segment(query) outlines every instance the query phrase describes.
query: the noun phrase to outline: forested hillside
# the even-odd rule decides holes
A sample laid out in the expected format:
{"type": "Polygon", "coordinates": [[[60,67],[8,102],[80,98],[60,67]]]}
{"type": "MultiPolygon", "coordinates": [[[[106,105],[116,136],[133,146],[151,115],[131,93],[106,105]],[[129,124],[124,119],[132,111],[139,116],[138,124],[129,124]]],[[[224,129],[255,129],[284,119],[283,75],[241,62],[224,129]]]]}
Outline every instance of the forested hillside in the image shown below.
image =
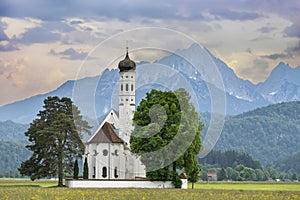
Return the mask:
{"type": "Polygon", "coordinates": [[[11,121],[6,121],[4,122],[0,122],[0,177],[18,177],[19,173],[17,172],[17,168],[19,167],[21,162],[25,160],[29,157],[31,153],[25,147],[27,138],[25,137],[24,132],[28,129],[28,125],[21,124],[15,123],[11,121]]]}
{"type": "Polygon", "coordinates": [[[12,122],[14,121],[7,120],[9,121],[1,122],[0,120],[0,141],[14,141],[27,140],[27,139],[24,134],[24,133],[28,128],[30,126],[26,125],[17,123],[12,122]]]}
{"type": "Polygon", "coordinates": [[[298,153],[284,158],[275,162],[274,164],[274,168],[278,171],[289,173],[295,173],[300,174],[300,150],[298,153]]]}
{"type": "Polygon", "coordinates": [[[230,150],[230,149],[248,153],[256,159],[258,159],[264,166],[273,163],[277,160],[282,159],[293,154],[300,152],[299,143],[300,145],[300,102],[291,102],[289,103],[284,103],[276,104],[261,108],[239,115],[231,117],[227,117],[224,128],[216,146],[216,149],[223,150],[230,150]]]}
{"type": "Polygon", "coordinates": [[[17,168],[20,167],[21,162],[27,159],[28,159],[31,154],[25,147],[25,143],[23,142],[4,141],[0,141],[0,177],[18,177],[19,175],[17,168]]]}

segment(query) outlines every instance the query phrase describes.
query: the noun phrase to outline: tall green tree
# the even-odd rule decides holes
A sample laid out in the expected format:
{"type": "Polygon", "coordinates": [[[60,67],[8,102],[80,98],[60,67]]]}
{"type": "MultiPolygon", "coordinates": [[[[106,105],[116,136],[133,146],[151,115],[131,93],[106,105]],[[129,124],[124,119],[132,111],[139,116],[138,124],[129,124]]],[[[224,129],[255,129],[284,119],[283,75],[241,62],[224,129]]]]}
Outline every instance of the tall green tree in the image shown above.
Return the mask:
{"type": "Polygon", "coordinates": [[[30,125],[29,129],[25,132],[25,136],[27,136],[30,144],[25,147],[33,152],[32,156],[21,164],[20,168],[18,169],[22,175],[30,176],[32,180],[50,176],[58,176],[58,185],[59,187],[63,186],[63,181],[64,173],[72,173],[74,162],[74,158],[78,158],[82,156],[84,152],[84,145],[82,142],[82,137],[81,133],[85,132],[89,133],[89,128],[92,128],[83,120],[79,110],[72,102],[69,98],[60,98],[55,96],[53,97],[48,97],[44,102],[43,110],[39,111],[38,116],[30,125]],[[76,126],[80,126],[80,134],[76,126]]]}
{"type": "Polygon", "coordinates": [[[89,175],[89,171],[88,167],[89,169],[88,164],[87,158],[86,156],[84,162],[83,175],[83,179],[88,179],[89,175]]]}
{"type": "Polygon", "coordinates": [[[170,91],[163,91],[153,90],[146,94],[146,98],[142,100],[133,116],[134,128],[130,139],[131,151],[136,154],[141,156],[141,160],[146,167],[146,173],[147,177],[153,180],[174,180],[174,174],[179,169],[183,169],[187,175],[191,177],[199,174],[199,164],[195,156],[201,151],[202,145],[200,137],[200,132],[204,125],[200,122],[200,118],[194,107],[190,102],[191,96],[183,89],[179,89],[174,92],[170,91]]]}
{"type": "Polygon", "coordinates": [[[78,161],[76,158],[74,165],[73,173],[73,177],[74,179],[78,179],[79,169],[78,165],[78,161]]]}

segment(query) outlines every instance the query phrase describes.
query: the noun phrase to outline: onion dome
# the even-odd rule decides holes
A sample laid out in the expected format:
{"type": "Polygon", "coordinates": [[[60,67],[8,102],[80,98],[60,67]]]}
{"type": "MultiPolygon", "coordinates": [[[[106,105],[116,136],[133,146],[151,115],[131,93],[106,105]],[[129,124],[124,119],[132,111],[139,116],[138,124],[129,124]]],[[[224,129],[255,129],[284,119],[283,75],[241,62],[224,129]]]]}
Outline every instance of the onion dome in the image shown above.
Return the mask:
{"type": "Polygon", "coordinates": [[[120,61],[118,65],[118,67],[120,71],[121,72],[133,70],[135,70],[136,67],[136,63],[129,58],[128,51],[128,47],[127,49],[126,55],[124,59],[125,60],[120,61]]]}

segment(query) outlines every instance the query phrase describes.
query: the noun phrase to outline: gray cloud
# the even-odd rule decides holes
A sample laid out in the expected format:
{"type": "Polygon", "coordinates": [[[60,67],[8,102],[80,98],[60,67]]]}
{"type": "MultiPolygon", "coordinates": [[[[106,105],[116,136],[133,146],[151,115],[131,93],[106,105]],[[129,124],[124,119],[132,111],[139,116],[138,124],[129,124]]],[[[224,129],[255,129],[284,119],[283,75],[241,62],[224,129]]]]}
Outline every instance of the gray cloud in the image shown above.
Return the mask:
{"type": "Polygon", "coordinates": [[[75,60],[82,60],[86,58],[88,54],[89,53],[83,52],[79,52],[72,48],[69,48],[61,52],[57,52],[53,49],[50,50],[49,54],[52,55],[57,55],[64,59],[75,60]]]}
{"type": "Polygon", "coordinates": [[[19,48],[12,42],[10,42],[6,44],[0,44],[0,51],[4,52],[7,51],[12,51],[19,50],[19,48]]]}
{"type": "Polygon", "coordinates": [[[269,33],[273,31],[273,30],[277,30],[276,29],[275,27],[271,27],[263,26],[265,27],[261,27],[261,28],[256,31],[258,31],[262,33],[269,33]]]}
{"type": "Polygon", "coordinates": [[[300,40],[295,46],[291,46],[285,49],[283,53],[278,53],[262,56],[260,57],[265,58],[266,58],[274,60],[281,59],[287,59],[292,58],[299,55],[300,53],[300,40]]]}
{"type": "Polygon", "coordinates": [[[0,41],[5,41],[9,40],[9,39],[5,33],[4,30],[6,28],[6,24],[0,21],[0,41]]]}
{"type": "MultiPolygon", "coordinates": [[[[81,1],[67,0],[63,1],[55,0],[50,1],[30,0],[25,1],[3,0],[0,6],[0,15],[12,17],[33,17],[49,21],[58,20],[69,17],[81,17],[100,16],[110,18],[116,18],[121,20],[128,21],[135,17],[167,19],[197,19],[203,20],[207,19],[203,16],[203,12],[209,12],[219,19],[242,20],[249,20],[258,18],[262,16],[253,5],[257,4],[260,9],[264,5],[264,1],[256,1],[255,3],[249,0],[238,2],[235,0],[217,1],[219,0],[204,0],[200,1],[194,0],[187,1],[175,0],[167,0],[160,3],[154,3],[151,1],[144,0],[120,1],[105,1],[91,0],[81,1]],[[228,7],[232,8],[232,10],[224,9],[224,4],[228,7]]],[[[74,20],[73,23],[80,23],[80,21],[74,20]]]]}
{"type": "Polygon", "coordinates": [[[263,56],[260,57],[264,58],[271,59],[271,60],[284,59],[292,57],[288,54],[286,53],[276,53],[274,54],[267,55],[263,56]]]}
{"type": "Polygon", "coordinates": [[[24,44],[41,43],[45,43],[58,41],[61,39],[61,35],[58,33],[52,32],[52,30],[50,30],[44,27],[34,27],[36,28],[31,28],[21,35],[21,38],[16,39],[15,37],[14,40],[16,40],[16,41],[24,44]]]}
{"type": "Polygon", "coordinates": [[[211,11],[211,14],[215,15],[218,18],[216,19],[221,19],[238,20],[242,21],[247,20],[253,20],[264,16],[255,12],[237,11],[235,11],[226,9],[222,9],[220,10],[211,11]]]}
{"type": "Polygon", "coordinates": [[[285,32],[286,36],[293,37],[295,37],[300,38],[300,22],[298,21],[296,22],[295,22],[290,26],[286,28],[284,32],[285,32]]]}

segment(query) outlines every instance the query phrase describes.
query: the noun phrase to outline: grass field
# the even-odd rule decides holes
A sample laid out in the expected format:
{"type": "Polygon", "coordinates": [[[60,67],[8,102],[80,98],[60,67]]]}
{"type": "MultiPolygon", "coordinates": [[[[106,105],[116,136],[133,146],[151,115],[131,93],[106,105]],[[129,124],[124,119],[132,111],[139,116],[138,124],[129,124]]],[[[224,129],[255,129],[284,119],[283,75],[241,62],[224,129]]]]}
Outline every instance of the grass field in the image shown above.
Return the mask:
{"type": "Polygon", "coordinates": [[[185,190],[177,189],[82,189],[60,188],[55,187],[57,183],[53,181],[46,181],[42,180],[33,182],[29,180],[16,180],[0,179],[0,199],[18,199],[22,200],[35,199],[48,200],[57,199],[55,200],[64,199],[62,200],[69,199],[87,200],[94,199],[138,199],[157,199],[161,200],[166,199],[206,199],[231,200],[235,199],[240,200],[248,199],[271,200],[293,200],[300,199],[300,184],[277,184],[262,183],[264,184],[256,183],[220,183],[198,184],[195,185],[197,189],[192,190],[192,189],[185,190]]]}
{"type": "MultiPolygon", "coordinates": [[[[246,190],[267,191],[296,191],[300,192],[300,183],[272,183],[256,182],[258,183],[252,182],[225,182],[227,183],[221,182],[214,182],[212,183],[199,183],[195,184],[194,188],[197,189],[205,189],[226,190],[246,190]]],[[[191,185],[189,185],[189,188],[191,188],[191,185]]]]}

